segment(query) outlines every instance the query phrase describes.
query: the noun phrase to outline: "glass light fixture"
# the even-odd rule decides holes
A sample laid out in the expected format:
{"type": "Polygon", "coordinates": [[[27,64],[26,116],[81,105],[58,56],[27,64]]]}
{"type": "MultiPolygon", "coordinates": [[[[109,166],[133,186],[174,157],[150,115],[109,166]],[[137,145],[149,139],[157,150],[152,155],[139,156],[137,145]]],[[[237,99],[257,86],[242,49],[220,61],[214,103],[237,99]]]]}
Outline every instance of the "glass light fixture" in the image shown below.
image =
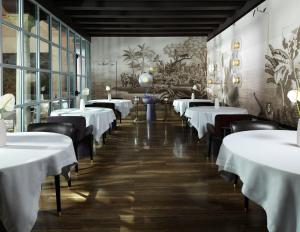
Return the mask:
{"type": "Polygon", "coordinates": [[[241,64],[241,60],[238,58],[233,58],[232,61],[232,65],[235,67],[239,67],[241,64]]]}
{"type": "Polygon", "coordinates": [[[242,79],[240,74],[238,73],[234,73],[232,76],[232,82],[234,86],[239,87],[240,87],[242,83],[242,79]]]}

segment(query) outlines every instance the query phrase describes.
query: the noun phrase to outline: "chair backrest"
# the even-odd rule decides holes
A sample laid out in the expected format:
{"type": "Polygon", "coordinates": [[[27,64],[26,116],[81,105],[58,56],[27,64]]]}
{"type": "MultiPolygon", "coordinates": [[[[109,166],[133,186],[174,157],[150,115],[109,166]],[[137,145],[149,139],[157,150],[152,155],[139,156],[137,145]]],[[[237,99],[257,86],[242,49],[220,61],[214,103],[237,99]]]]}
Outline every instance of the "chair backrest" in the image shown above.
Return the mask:
{"type": "Polygon", "coordinates": [[[190,109],[191,107],[206,106],[214,106],[214,103],[212,102],[190,102],[189,105],[190,109]]]}
{"type": "Polygon", "coordinates": [[[237,121],[250,121],[252,118],[252,116],[248,114],[220,114],[215,116],[215,128],[216,136],[223,137],[225,128],[229,130],[230,130],[231,123],[237,121]]]}
{"type": "Polygon", "coordinates": [[[86,119],[82,116],[51,116],[47,118],[47,122],[50,123],[71,123],[73,126],[78,132],[78,138],[77,138],[79,141],[83,139],[85,135],[86,125],[86,119]]]}
{"type": "Polygon", "coordinates": [[[119,99],[120,99],[120,100],[124,98],[121,97],[114,97],[111,99],[117,99],[115,100],[119,99]]]}
{"type": "Polygon", "coordinates": [[[270,121],[262,121],[259,120],[255,121],[242,121],[232,122],[231,125],[231,129],[232,133],[243,131],[256,130],[275,130],[279,129],[279,125],[277,123],[270,121]]]}
{"type": "Polygon", "coordinates": [[[105,108],[109,108],[115,111],[115,104],[113,103],[100,102],[96,102],[91,104],[87,104],[84,106],[89,107],[94,107],[105,108]]]}
{"type": "Polygon", "coordinates": [[[73,142],[74,148],[76,148],[77,142],[77,131],[73,126],[71,123],[32,123],[34,124],[29,124],[28,127],[27,131],[32,132],[51,132],[65,135],[71,138],[73,142]]]}

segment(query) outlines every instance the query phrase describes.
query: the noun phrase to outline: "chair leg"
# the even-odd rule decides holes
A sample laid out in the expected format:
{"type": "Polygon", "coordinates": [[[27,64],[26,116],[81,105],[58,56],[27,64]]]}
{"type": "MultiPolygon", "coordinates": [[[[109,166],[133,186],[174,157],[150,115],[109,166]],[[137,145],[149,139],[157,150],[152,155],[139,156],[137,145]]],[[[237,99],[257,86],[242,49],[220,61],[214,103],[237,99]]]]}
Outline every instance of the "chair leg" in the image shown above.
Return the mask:
{"type": "Polygon", "coordinates": [[[71,177],[70,175],[68,182],[68,186],[69,188],[73,186],[72,185],[71,177]]]}
{"type": "MultiPolygon", "coordinates": [[[[78,176],[79,169],[78,164],[78,163],[75,165],[75,171],[78,176]]],[[[78,149],[76,146],[75,153],[77,161],[77,163],[79,159],[78,154],[78,150],[76,149],[78,149]]]]}
{"type": "Polygon", "coordinates": [[[105,144],[106,132],[104,132],[102,136],[102,140],[103,144],[105,144]]]}
{"type": "Polygon", "coordinates": [[[244,196],[244,209],[246,213],[248,212],[249,208],[249,199],[248,198],[244,196]]]}
{"type": "Polygon", "coordinates": [[[56,196],[57,212],[60,217],[61,214],[61,199],[60,184],[60,177],[59,175],[55,175],[55,186],[56,196]]]}
{"type": "Polygon", "coordinates": [[[92,163],[93,161],[93,154],[94,148],[93,150],[94,146],[94,140],[92,135],[91,139],[90,148],[90,159],[92,163]]]}
{"type": "Polygon", "coordinates": [[[234,182],[234,188],[236,188],[238,181],[238,177],[239,176],[235,175],[234,182]]]}

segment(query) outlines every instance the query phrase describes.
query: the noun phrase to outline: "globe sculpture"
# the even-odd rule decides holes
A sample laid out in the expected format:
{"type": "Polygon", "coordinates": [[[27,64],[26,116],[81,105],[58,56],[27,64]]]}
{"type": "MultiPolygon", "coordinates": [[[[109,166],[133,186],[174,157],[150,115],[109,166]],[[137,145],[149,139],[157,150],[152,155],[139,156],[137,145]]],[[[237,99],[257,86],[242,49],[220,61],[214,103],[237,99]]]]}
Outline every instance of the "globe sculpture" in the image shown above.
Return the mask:
{"type": "Polygon", "coordinates": [[[142,73],[139,77],[139,83],[141,87],[147,88],[151,88],[153,84],[153,77],[150,73],[146,72],[142,73]]]}
{"type": "MultiPolygon", "coordinates": [[[[143,72],[139,77],[139,83],[141,87],[144,87],[146,92],[147,92],[146,88],[151,88],[153,85],[153,76],[148,72],[143,72]]],[[[143,97],[143,103],[146,104],[147,104],[147,121],[150,122],[154,117],[154,108],[153,101],[152,97],[148,95],[148,97],[145,92],[145,97],[143,97]]]]}

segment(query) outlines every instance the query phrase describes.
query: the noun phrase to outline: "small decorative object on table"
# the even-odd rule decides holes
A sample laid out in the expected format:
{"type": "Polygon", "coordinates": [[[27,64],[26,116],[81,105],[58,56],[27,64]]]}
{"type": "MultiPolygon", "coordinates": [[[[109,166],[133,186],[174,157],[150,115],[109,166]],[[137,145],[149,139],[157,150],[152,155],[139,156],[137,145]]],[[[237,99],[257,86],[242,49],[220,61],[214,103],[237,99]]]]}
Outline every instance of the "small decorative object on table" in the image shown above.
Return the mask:
{"type": "Polygon", "coordinates": [[[216,97],[214,103],[214,105],[216,109],[220,108],[220,104],[219,99],[220,98],[216,97]]]}
{"type": "Polygon", "coordinates": [[[6,128],[5,123],[3,119],[3,115],[5,112],[9,112],[14,110],[15,100],[15,99],[14,95],[10,94],[6,94],[0,97],[0,146],[2,146],[6,145],[7,139],[6,128]]]}
{"type": "Polygon", "coordinates": [[[80,100],[80,111],[84,111],[85,109],[85,101],[84,97],[87,97],[89,94],[89,90],[90,89],[86,88],[82,90],[82,95],[81,93],[82,97],[80,100]]]}
{"type": "Polygon", "coordinates": [[[111,90],[110,86],[106,86],[106,90],[108,94],[108,100],[111,101],[111,95],[110,90],[111,90]]]}
{"type": "Polygon", "coordinates": [[[197,89],[197,85],[194,85],[192,88],[191,100],[194,100],[195,98],[195,92],[198,88],[197,89]]]}
{"type": "Polygon", "coordinates": [[[298,90],[290,90],[287,95],[287,96],[291,102],[296,104],[298,117],[297,132],[297,144],[300,148],[300,109],[298,101],[299,103],[300,101],[300,91],[298,90]]]}

